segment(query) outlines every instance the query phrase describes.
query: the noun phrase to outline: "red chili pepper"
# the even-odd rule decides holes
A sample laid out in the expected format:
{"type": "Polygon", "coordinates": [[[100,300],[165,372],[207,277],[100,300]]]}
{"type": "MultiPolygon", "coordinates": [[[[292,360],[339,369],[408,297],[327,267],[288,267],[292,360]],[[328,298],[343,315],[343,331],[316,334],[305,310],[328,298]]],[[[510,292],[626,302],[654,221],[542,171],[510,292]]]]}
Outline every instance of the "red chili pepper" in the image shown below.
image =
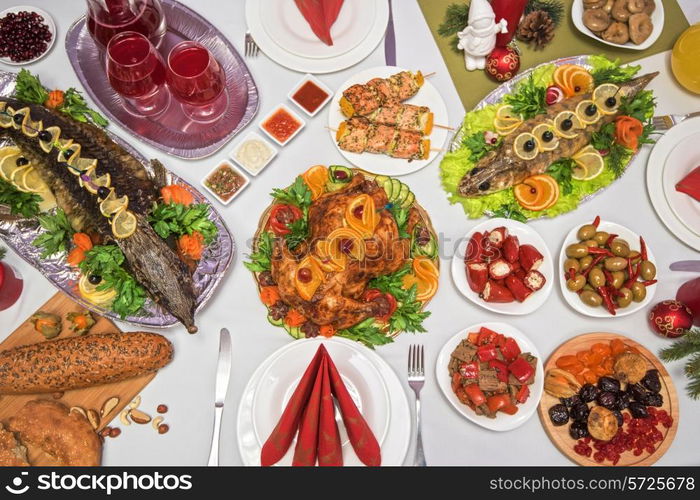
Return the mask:
{"type": "Polygon", "coordinates": [[[605,255],[600,255],[596,257],[595,257],[587,269],[585,269],[582,273],[582,274],[585,278],[593,268],[605,258],[605,255]]]}
{"type": "Polygon", "coordinates": [[[500,350],[502,355],[506,361],[512,361],[520,355],[521,351],[518,344],[513,338],[507,337],[503,346],[500,350]]]}
{"type": "Polygon", "coordinates": [[[606,284],[612,286],[612,284],[614,281],[614,279],[610,271],[604,268],[603,267],[603,272],[606,280],[606,284]]]}
{"type": "Polygon", "coordinates": [[[506,260],[512,264],[518,263],[519,255],[519,250],[520,246],[519,241],[517,236],[513,235],[508,235],[505,240],[502,247],[504,256],[506,260]]]}
{"type": "Polygon", "coordinates": [[[316,375],[322,360],[325,348],[321,345],[308,366],[290,399],[279,421],[263,446],[261,452],[261,466],[270,466],[276,463],[285,455],[295,436],[302,416],[302,412],[311,394],[316,375]]]}
{"type": "Polygon", "coordinates": [[[646,244],[642,236],[640,236],[640,249],[641,259],[644,261],[648,260],[648,256],[646,244]]]}
{"type": "Polygon", "coordinates": [[[529,244],[525,244],[520,246],[520,250],[519,255],[520,263],[522,267],[526,272],[535,269],[535,270],[539,268],[543,261],[543,256],[534,246],[529,244]]]}
{"type": "Polygon", "coordinates": [[[490,243],[490,246],[494,248],[501,248],[507,236],[507,229],[502,226],[494,229],[486,234],[486,236],[490,243]]]}
{"type": "Polygon", "coordinates": [[[477,349],[477,355],[478,359],[482,362],[486,362],[497,358],[497,350],[495,344],[488,344],[482,346],[477,349]]]}
{"type": "Polygon", "coordinates": [[[627,264],[627,271],[628,279],[630,279],[631,278],[633,274],[632,263],[632,259],[628,259],[627,264]]]}
{"type": "Polygon", "coordinates": [[[471,384],[464,387],[465,392],[469,398],[476,406],[480,406],[486,402],[486,397],[482,390],[478,386],[477,384],[471,384]]]}
{"type": "Polygon", "coordinates": [[[464,363],[460,364],[459,369],[459,373],[461,377],[469,379],[474,379],[478,378],[479,372],[480,370],[478,361],[473,361],[469,363],[464,363]]]}
{"type": "Polygon", "coordinates": [[[511,274],[513,270],[512,264],[504,259],[500,258],[495,260],[490,263],[488,268],[490,277],[495,280],[503,279],[507,276],[511,274]]]}
{"type": "Polygon", "coordinates": [[[508,382],[508,367],[504,362],[497,359],[493,359],[488,362],[489,368],[496,370],[497,377],[499,381],[506,383],[508,382]]]}
{"type": "Polygon", "coordinates": [[[471,237],[468,243],[465,256],[465,263],[477,262],[481,262],[482,260],[484,249],[483,240],[484,234],[476,231],[471,237]]]}
{"type": "Polygon", "coordinates": [[[533,290],[526,286],[524,282],[520,279],[513,275],[508,275],[505,279],[506,286],[511,292],[515,298],[519,302],[524,302],[533,292],[533,290]]]}
{"type": "Polygon", "coordinates": [[[489,273],[487,264],[479,262],[472,262],[467,264],[467,279],[469,286],[474,293],[480,294],[483,292],[488,280],[489,273]]]}
{"type": "Polygon", "coordinates": [[[544,287],[546,280],[543,274],[536,270],[530,270],[526,275],[523,280],[523,284],[533,291],[537,291],[544,287]]]}
{"type": "Polygon", "coordinates": [[[518,391],[515,398],[518,403],[523,404],[526,402],[530,395],[530,393],[529,386],[525,385],[522,385],[518,391]]]}
{"type": "Polygon", "coordinates": [[[646,286],[650,286],[656,284],[658,280],[654,279],[652,280],[642,281],[641,283],[646,286]]]}
{"type": "Polygon", "coordinates": [[[513,302],[515,299],[511,291],[504,286],[500,285],[493,280],[489,280],[486,284],[481,296],[486,302],[499,303],[506,303],[513,302]]]}
{"type": "Polygon", "coordinates": [[[365,465],[372,466],[376,466],[381,465],[381,451],[376,438],[362,415],[357,408],[330,356],[323,345],[318,348],[323,350],[323,354],[327,360],[332,391],[336,398],[345,427],[351,443],[357,456],[365,465]]]}
{"type": "Polygon", "coordinates": [[[607,288],[603,287],[597,287],[597,291],[602,298],[605,306],[608,311],[612,316],[616,315],[615,306],[613,302],[610,294],[607,288]]]}
{"type": "Polygon", "coordinates": [[[595,226],[597,229],[599,225],[601,220],[600,216],[596,216],[592,224],[594,226],[595,226]]]}
{"type": "Polygon", "coordinates": [[[322,385],[321,396],[321,405],[319,423],[318,450],[318,462],[319,466],[343,466],[342,447],[338,426],[335,417],[335,408],[332,396],[330,378],[328,371],[327,363],[325,363],[322,385]]]}
{"type": "Polygon", "coordinates": [[[607,247],[610,247],[615,238],[619,235],[615,234],[610,234],[608,238],[605,243],[606,248],[607,247]]]}
{"type": "Polygon", "coordinates": [[[634,270],[632,274],[624,284],[623,286],[626,288],[630,288],[637,280],[641,271],[641,264],[636,264],[634,270]]]}
{"type": "Polygon", "coordinates": [[[324,358],[317,372],[312,392],[304,409],[297,437],[297,441],[293,457],[292,466],[314,466],[317,460],[320,409],[323,378],[323,374],[326,373],[327,367],[326,357],[324,358]]]}
{"type": "Polygon", "coordinates": [[[596,255],[601,255],[611,257],[615,255],[609,250],[604,248],[594,247],[588,247],[588,250],[589,254],[596,255]]]}
{"type": "Polygon", "coordinates": [[[534,374],[534,370],[532,366],[522,357],[518,357],[517,359],[508,365],[508,369],[519,382],[523,384],[527,382],[534,374]]]}
{"type": "Polygon", "coordinates": [[[567,274],[567,278],[570,279],[574,279],[576,275],[576,271],[574,268],[570,268],[567,274]]]}

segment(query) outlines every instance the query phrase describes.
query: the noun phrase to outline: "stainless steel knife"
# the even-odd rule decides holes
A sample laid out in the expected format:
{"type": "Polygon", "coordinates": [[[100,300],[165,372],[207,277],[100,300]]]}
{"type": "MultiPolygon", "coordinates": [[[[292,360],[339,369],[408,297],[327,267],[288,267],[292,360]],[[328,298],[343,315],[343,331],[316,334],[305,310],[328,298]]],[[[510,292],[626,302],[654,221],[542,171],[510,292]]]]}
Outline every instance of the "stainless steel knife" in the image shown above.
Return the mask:
{"type": "Polygon", "coordinates": [[[231,344],[230,333],[226,328],[222,328],[220,332],[220,342],[215,384],[215,417],[211,448],[208,462],[208,466],[215,466],[219,465],[219,446],[221,427],[221,422],[225,399],[229,383],[231,367],[231,344]]]}
{"type": "Polygon", "coordinates": [[[670,265],[670,270],[677,271],[700,272],[700,260],[689,260],[685,261],[681,261],[675,262],[670,265]]]}

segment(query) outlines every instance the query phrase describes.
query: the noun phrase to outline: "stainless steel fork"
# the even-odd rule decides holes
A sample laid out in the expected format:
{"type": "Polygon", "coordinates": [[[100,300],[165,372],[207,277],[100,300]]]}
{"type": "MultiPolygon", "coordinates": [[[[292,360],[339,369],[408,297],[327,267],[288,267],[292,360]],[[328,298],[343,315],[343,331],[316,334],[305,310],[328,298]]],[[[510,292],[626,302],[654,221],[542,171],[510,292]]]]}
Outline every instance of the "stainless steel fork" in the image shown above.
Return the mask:
{"type": "Polygon", "coordinates": [[[426,462],[423,449],[421,429],[421,408],[420,393],[425,381],[424,356],[424,349],[422,345],[409,345],[408,364],[408,384],[415,393],[415,408],[416,412],[415,421],[416,449],[413,466],[426,466],[426,462]]]}
{"type": "Polygon", "coordinates": [[[244,49],[245,57],[253,57],[257,56],[259,52],[259,48],[253,38],[249,31],[245,32],[244,49]]]}
{"type": "Polygon", "coordinates": [[[681,122],[689,118],[700,116],[700,111],[695,112],[684,115],[665,115],[657,116],[653,117],[652,122],[656,133],[657,132],[664,132],[681,122]]]}

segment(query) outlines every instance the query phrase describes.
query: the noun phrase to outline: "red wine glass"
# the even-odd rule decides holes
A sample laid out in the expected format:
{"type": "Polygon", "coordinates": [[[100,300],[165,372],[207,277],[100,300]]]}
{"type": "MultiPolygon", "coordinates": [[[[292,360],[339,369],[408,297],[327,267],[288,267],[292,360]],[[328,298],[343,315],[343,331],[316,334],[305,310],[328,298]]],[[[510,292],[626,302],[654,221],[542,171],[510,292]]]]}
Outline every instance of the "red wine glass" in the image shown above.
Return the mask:
{"type": "Polygon", "coordinates": [[[170,95],[165,85],[165,66],[162,57],[148,39],[142,34],[131,31],[116,34],[109,42],[107,47],[106,68],[109,81],[113,89],[122,96],[130,103],[134,113],[143,116],[149,116],[159,114],[167,108],[170,101],[170,95]]]}
{"type": "Polygon", "coordinates": [[[160,0],[86,0],[88,8],[87,23],[88,30],[99,47],[104,49],[115,34],[126,31],[135,31],[144,35],[157,47],[159,47],[166,33],[166,22],[160,0]]]}
{"type": "Polygon", "coordinates": [[[7,309],[16,303],[22,293],[23,287],[23,280],[19,272],[4,262],[0,262],[0,311],[7,309]]]}
{"type": "Polygon", "coordinates": [[[167,82],[171,92],[180,102],[184,113],[193,121],[208,123],[216,120],[225,112],[228,105],[228,95],[226,91],[226,76],[224,70],[208,49],[195,41],[184,41],[173,47],[168,56],[167,82]]]}

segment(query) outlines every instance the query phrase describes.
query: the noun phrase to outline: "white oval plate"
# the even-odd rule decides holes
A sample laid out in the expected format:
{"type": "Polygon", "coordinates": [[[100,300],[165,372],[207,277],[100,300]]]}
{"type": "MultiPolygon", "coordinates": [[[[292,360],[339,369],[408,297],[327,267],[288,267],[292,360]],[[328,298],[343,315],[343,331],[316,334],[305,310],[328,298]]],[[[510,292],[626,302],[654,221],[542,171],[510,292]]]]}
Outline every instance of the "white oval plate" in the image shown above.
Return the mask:
{"type": "Polygon", "coordinates": [[[656,0],[656,10],[650,15],[653,26],[652,34],[642,43],[637,45],[630,41],[624,44],[618,44],[606,41],[596,35],[584,25],[582,16],[584,11],[583,4],[583,0],[574,0],[572,4],[571,17],[576,28],[582,33],[604,44],[625,49],[638,50],[645,50],[655,43],[662,33],[664,26],[664,9],[662,0],[656,0]]]}
{"type": "MultiPolygon", "coordinates": [[[[669,204],[664,191],[664,176],[667,169],[675,168],[677,167],[666,163],[673,149],[687,137],[700,132],[700,118],[688,119],[673,127],[662,135],[657,141],[652,150],[647,161],[646,176],[647,190],[652,204],[657,214],[670,232],[681,241],[695,250],[700,251],[700,236],[691,230],[678,218],[669,204]]],[[[680,196],[684,196],[693,201],[688,195],[675,192],[680,196]]],[[[682,179],[679,168],[679,180],[682,179]]]]}
{"type": "Polygon", "coordinates": [[[700,165],[700,151],[697,146],[700,142],[700,129],[680,140],[673,148],[669,154],[663,166],[663,188],[666,201],[678,219],[696,235],[700,236],[700,201],[696,200],[687,194],[677,191],[675,187],[677,183],[687,176],[690,172],[700,165]]]}
{"type": "MultiPolygon", "coordinates": [[[[389,17],[388,1],[382,0],[373,0],[371,8],[373,21],[368,35],[356,46],[344,53],[335,57],[323,58],[312,58],[291,52],[279,46],[277,42],[270,37],[265,28],[262,15],[259,6],[259,0],[246,0],[245,8],[246,24],[253,38],[260,49],[269,57],[280,65],[299,72],[316,74],[336,72],[354,65],[361,61],[371,54],[384,37],[389,17]]],[[[321,41],[317,41],[320,45],[324,45],[321,41]]],[[[343,15],[341,10],[339,17],[343,15]]],[[[343,9],[348,6],[344,4],[343,9]]]]}
{"type": "Polygon", "coordinates": [[[453,280],[460,293],[474,303],[488,310],[502,314],[511,315],[522,315],[532,313],[544,304],[552,291],[554,278],[554,263],[550,252],[541,236],[529,226],[520,222],[509,219],[495,218],[486,221],[476,226],[464,237],[460,241],[456,252],[453,258],[451,267],[453,280]],[[544,257],[543,263],[539,270],[545,278],[546,282],[543,288],[532,294],[523,302],[499,303],[488,303],[470,288],[467,280],[464,259],[469,240],[474,233],[492,230],[504,225],[510,233],[518,237],[520,244],[530,244],[536,247],[544,257]]]}
{"type": "MultiPolygon", "coordinates": [[[[562,293],[565,299],[572,308],[583,315],[599,318],[615,318],[629,315],[646,307],[653,299],[658,284],[648,287],[645,299],[641,303],[633,302],[626,308],[616,310],[616,315],[612,316],[603,305],[593,308],[583,304],[576,293],[569,291],[566,287],[566,279],[563,267],[566,258],[565,250],[570,244],[578,243],[577,233],[580,227],[589,222],[583,222],[574,227],[565,238],[561,248],[557,271],[562,293]]],[[[627,228],[616,223],[601,220],[598,229],[612,234],[616,234],[628,242],[631,249],[639,251],[640,247],[640,238],[638,234],[627,228]]],[[[649,242],[645,240],[647,247],[648,260],[657,265],[656,260],[649,246],[649,242]]],[[[658,266],[657,268],[657,279],[658,277],[658,266]]]]}
{"type": "Polygon", "coordinates": [[[333,46],[328,46],[316,36],[295,3],[288,0],[259,0],[259,5],[261,22],[267,34],[280,48],[298,56],[313,59],[320,59],[338,57],[348,52],[361,44],[371,31],[374,21],[374,6],[375,0],[355,0],[344,3],[335,22],[331,28],[333,46]]]}
{"type": "MultiPolygon", "coordinates": [[[[339,102],[344,90],[355,84],[362,84],[374,78],[385,78],[405,70],[403,68],[387,66],[366,69],[354,75],[342,84],[334,96],[329,107],[328,126],[331,139],[340,153],[353,165],[373,173],[390,176],[399,176],[415,172],[425,167],[440,155],[440,151],[431,151],[427,160],[410,160],[392,158],[386,155],[367,153],[358,154],[345,151],[340,149],[335,139],[336,129],[346,118],[342,113],[339,106],[339,102]]],[[[426,80],[416,96],[404,102],[416,105],[428,106],[434,115],[434,123],[447,126],[449,119],[446,105],[442,97],[434,86],[426,80]]],[[[448,134],[447,129],[434,127],[430,136],[431,144],[431,149],[442,149],[448,134]]]]}
{"type": "Polygon", "coordinates": [[[536,347],[524,333],[514,327],[504,323],[493,322],[472,325],[456,334],[445,343],[438,355],[436,363],[436,380],[443,393],[452,406],[467,419],[485,428],[495,431],[509,431],[522,425],[535,413],[542,395],[544,379],[542,359],[536,347]],[[537,358],[537,363],[534,383],[530,387],[531,395],[524,404],[518,406],[518,412],[512,416],[499,412],[494,419],[478,415],[466,405],[460,402],[451,387],[451,378],[448,370],[451,354],[468,333],[478,331],[480,327],[486,327],[496,332],[515,339],[523,353],[529,352],[537,358]]]}
{"type": "Polygon", "coordinates": [[[25,5],[19,5],[3,10],[0,14],[0,18],[1,18],[10,13],[18,13],[22,11],[35,12],[44,18],[44,22],[47,26],[52,36],[51,40],[48,44],[46,50],[41,54],[35,58],[30,60],[19,62],[15,62],[8,58],[0,58],[0,62],[8,65],[19,66],[30,64],[41,59],[50,52],[56,40],[57,32],[55,24],[51,16],[45,11],[37,7],[25,5]]]}
{"type": "MultiPolygon", "coordinates": [[[[382,465],[402,465],[410,442],[411,422],[408,400],[403,387],[397,376],[385,361],[372,351],[358,343],[340,338],[324,339],[323,338],[297,340],[286,345],[276,351],[257,368],[244,390],[238,412],[237,431],[240,455],[245,465],[260,465],[260,453],[262,446],[279,419],[290,396],[321,342],[325,345],[339,370],[347,387],[380,443],[382,456],[382,465]]],[[[343,457],[345,465],[361,465],[347,439],[342,420],[338,420],[343,446],[343,457]]],[[[289,465],[293,456],[294,442],[286,456],[280,461],[280,465],[289,465]]]]}

